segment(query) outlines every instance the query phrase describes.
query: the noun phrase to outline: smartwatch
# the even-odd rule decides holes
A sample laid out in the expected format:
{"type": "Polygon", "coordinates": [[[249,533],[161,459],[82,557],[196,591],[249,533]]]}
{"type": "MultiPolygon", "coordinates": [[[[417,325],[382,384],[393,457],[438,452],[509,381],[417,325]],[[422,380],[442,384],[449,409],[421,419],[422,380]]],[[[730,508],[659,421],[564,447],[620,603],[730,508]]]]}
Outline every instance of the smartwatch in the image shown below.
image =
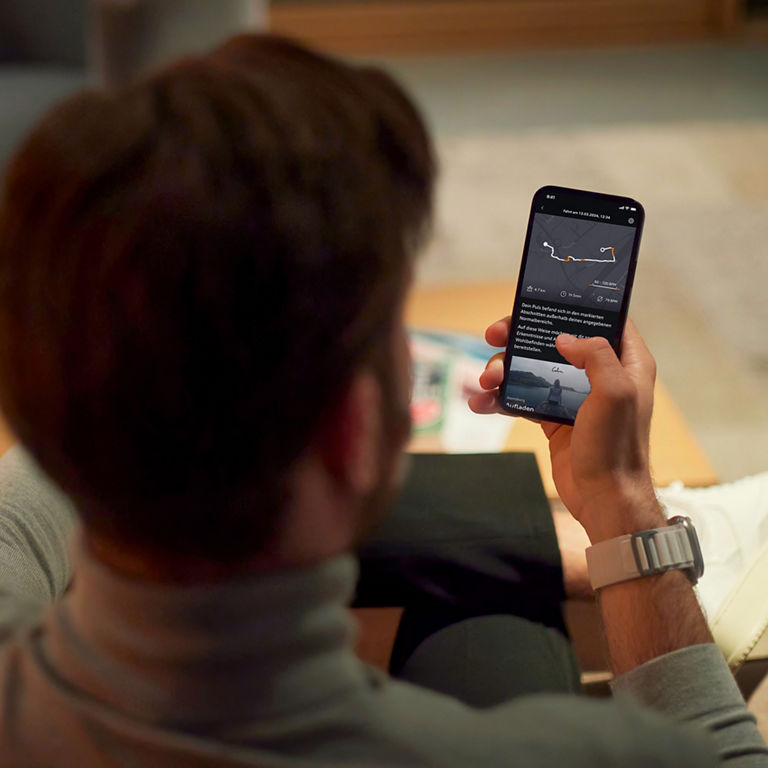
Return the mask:
{"type": "Polygon", "coordinates": [[[588,570],[592,588],[597,590],[610,585],[678,569],[684,571],[694,585],[704,572],[704,564],[697,534],[690,518],[683,516],[669,518],[667,526],[638,532],[604,541],[587,548],[586,553],[588,570]]]}

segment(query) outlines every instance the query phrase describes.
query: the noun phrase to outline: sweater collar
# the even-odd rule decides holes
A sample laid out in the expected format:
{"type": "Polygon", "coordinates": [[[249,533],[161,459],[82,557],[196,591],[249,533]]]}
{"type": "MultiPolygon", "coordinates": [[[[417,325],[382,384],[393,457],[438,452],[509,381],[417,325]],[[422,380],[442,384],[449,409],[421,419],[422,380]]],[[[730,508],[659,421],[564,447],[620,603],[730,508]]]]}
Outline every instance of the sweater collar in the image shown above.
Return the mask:
{"type": "Polygon", "coordinates": [[[355,626],[347,608],[356,584],[357,562],[347,554],[314,566],[259,574],[220,583],[200,585],[173,585],[135,580],[118,573],[92,558],[80,543],[75,554],[75,579],[70,591],[49,614],[44,650],[57,674],[83,694],[131,716],[157,723],[203,729],[300,712],[351,690],[366,681],[365,669],[353,654],[355,626]]]}

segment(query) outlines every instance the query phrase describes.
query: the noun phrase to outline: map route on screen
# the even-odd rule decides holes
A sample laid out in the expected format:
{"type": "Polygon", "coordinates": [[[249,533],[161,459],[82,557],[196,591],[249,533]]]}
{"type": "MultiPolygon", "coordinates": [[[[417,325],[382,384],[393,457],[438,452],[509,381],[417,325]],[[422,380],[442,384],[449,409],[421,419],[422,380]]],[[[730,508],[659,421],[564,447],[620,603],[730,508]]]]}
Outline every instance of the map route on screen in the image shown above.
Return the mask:
{"type": "Polygon", "coordinates": [[[606,263],[615,263],[616,261],[615,251],[613,246],[606,246],[598,248],[602,254],[609,249],[611,253],[611,259],[605,259],[576,258],[570,255],[563,258],[561,258],[555,255],[555,248],[546,241],[541,245],[551,250],[550,257],[561,262],[583,262],[606,263]]]}

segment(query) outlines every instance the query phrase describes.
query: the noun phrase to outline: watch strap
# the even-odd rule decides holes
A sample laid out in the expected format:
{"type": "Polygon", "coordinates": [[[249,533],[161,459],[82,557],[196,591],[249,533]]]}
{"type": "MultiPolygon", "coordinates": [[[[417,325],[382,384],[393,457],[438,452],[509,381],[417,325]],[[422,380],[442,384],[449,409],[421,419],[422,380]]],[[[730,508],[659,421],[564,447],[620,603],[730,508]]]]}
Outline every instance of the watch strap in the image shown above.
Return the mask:
{"type": "Polygon", "coordinates": [[[593,545],[586,550],[587,562],[591,585],[596,590],[609,585],[677,569],[685,570],[694,585],[703,572],[703,561],[695,530],[688,518],[678,517],[670,519],[668,526],[622,536],[593,545]]]}

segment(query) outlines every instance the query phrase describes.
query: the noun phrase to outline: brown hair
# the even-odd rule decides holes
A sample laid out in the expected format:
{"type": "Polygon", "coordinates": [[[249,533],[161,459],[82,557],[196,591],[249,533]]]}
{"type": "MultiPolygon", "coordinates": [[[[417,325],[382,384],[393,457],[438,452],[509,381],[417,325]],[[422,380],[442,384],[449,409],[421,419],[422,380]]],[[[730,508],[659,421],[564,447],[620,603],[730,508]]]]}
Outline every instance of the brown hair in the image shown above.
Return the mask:
{"type": "Polygon", "coordinates": [[[347,65],[273,36],[236,37],[208,55],[180,62],[115,92],[84,92],[54,108],[28,137],[10,164],[0,206],[0,405],[15,432],[49,474],[74,498],[88,527],[123,540],[216,559],[245,556],[267,542],[284,503],[288,471],[352,374],[385,344],[410,274],[412,257],[429,220],[434,172],[433,152],[424,125],[405,93],[383,72],[347,65]]]}

